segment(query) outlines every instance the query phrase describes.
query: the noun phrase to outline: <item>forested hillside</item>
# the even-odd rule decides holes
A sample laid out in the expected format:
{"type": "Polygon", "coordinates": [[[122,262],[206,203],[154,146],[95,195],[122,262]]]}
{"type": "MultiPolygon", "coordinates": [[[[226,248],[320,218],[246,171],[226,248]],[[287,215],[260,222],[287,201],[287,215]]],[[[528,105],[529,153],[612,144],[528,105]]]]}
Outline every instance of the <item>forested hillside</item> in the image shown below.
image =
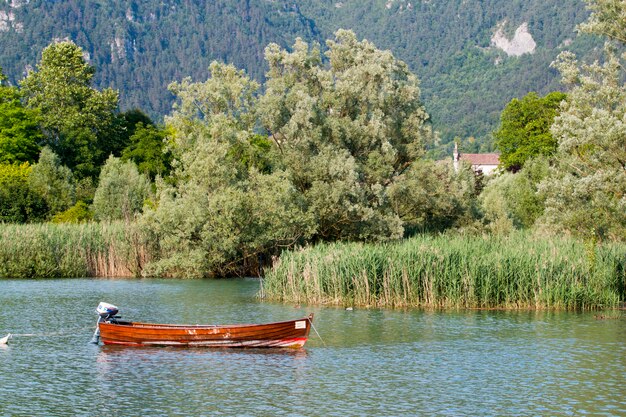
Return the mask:
{"type": "Polygon", "coordinates": [[[379,0],[327,0],[292,2],[272,0],[218,1],[184,0],[78,1],[8,0],[0,4],[0,66],[14,85],[39,61],[42,49],[55,39],[71,39],[88,52],[88,60],[97,68],[95,82],[98,87],[119,89],[122,110],[138,107],[158,119],[169,112],[173,98],[166,88],[169,83],[190,75],[194,80],[207,79],[209,62],[218,59],[244,69],[255,79],[262,80],[267,69],[263,56],[264,46],[273,41],[286,48],[299,36],[310,42],[331,38],[338,28],[353,29],[359,38],[366,38],[406,62],[421,81],[422,97],[436,129],[441,133],[441,146],[432,155],[443,155],[454,137],[463,138],[467,150],[489,149],[492,145],[491,134],[497,126],[498,117],[506,103],[531,91],[543,94],[559,88],[557,71],[548,68],[559,52],[566,48],[588,57],[600,43],[597,39],[575,36],[574,27],[588,16],[582,0],[455,0],[433,1],[379,0]]]}

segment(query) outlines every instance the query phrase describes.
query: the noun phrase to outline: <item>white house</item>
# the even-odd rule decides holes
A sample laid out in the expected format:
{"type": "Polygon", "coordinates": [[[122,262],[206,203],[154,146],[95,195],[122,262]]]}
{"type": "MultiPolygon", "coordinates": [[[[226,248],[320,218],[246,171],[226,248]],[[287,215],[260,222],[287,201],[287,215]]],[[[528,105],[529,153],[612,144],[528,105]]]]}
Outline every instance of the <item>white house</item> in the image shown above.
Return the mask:
{"type": "Polygon", "coordinates": [[[496,170],[499,164],[499,154],[495,153],[471,154],[459,153],[457,144],[455,143],[453,158],[453,162],[455,170],[458,171],[459,163],[464,161],[470,164],[475,172],[481,172],[485,175],[490,175],[496,170]]]}

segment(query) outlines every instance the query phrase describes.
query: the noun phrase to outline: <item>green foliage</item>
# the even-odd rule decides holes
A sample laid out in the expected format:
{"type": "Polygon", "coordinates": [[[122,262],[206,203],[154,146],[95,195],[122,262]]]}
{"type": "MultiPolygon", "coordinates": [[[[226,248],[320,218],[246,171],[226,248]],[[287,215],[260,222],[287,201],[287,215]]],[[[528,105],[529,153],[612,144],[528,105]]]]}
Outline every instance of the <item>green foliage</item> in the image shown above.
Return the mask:
{"type": "Polygon", "coordinates": [[[76,190],[76,201],[83,201],[88,204],[92,204],[97,185],[96,181],[90,177],[86,177],[75,180],[76,190]]]}
{"type": "Polygon", "coordinates": [[[126,149],[132,146],[132,138],[135,134],[139,125],[145,128],[149,128],[154,127],[154,123],[145,113],[138,109],[133,109],[122,113],[116,114],[111,127],[110,132],[107,136],[106,140],[100,142],[99,149],[103,155],[113,155],[119,158],[126,149]]]}
{"type": "Polygon", "coordinates": [[[19,164],[0,164],[0,200],[1,212],[0,219],[5,222],[20,223],[42,221],[59,212],[66,209],[75,202],[75,187],[71,171],[66,167],[61,165],[58,157],[48,147],[44,147],[41,152],[38,163],[32,166],[27,163],[19,164]]]}
{"type": "Polygon", "coordinates": [[[129,139],[134,135],[140,123],[142,127],[146,128],[150,126],[154,126],[153,122],[148,115],[139,109],[133,109],[120,113],[118,117],[122,120],[121,124],[123,129],[126,133],[129,139]]]}
{"type": "Polygon", "coordinates": [[[626,7],[621,0],[586,0],[587,7],[592,13],[588,20],[579,25],[579,29],[584,32],[608,37],[610,39],[626,44],[626,7]]]}
{"type": "Polygon", "coordinates": [[[85,62],[82,49],[72,42],[66,41],[52,44],[43,50],[42,57],[36,71],[31,72],[21,81],[22,93],[27,107],[38,111],[40,121],[45,137],[44,144],[48,145],[61,159],[62,163],[74,171],[80,177],[97,175],[99,166],[109,154],[111,137],[117,135],[117,119],[115,113],[117,111],[118,93],[110,89],[99,91],[91,87],[95,69],[85,62]]]}
{"type": "Polygon", "coordinates": [[[539,183],[548,177],[549,166],[547,158],[537,158],[526,161],[526,165],[517,173],[505,173],[491,180],[480,195],[480,201],[485,220],[488,224],[491,231],[497,234],[508,234],[515,228],[521,228],[528,229],[532,227],[539,216],[543,213],[545,198],[538,190],[539,183]]]}
{"type": "MultiPolygon", "coordinates": [[[[623,59],[619,58],[612,47],[607,46],[605,62],[579,66],[574,54],[567,52],[561,54],[555,64],[563,76],[563,81],[571,88],[566,101],[552,128],[552,133],[559,143],[557,158],[558,163],[548,179],[541,185],[547,197],[545,214],[542,219],[543,225],[553,231],[570,233],[588,239],[626,240],[626,119],[626,85],[623,81],[625,76],[623,59]]],[[[606,12],[609,16],[626,14],[626,3],[613,1],[589,1],[595,13],[582,29],[598,33],[606,33],[611,37],[619,40],[618,33],[622,33],[623,21],[605,20],[606,12]]]]}
{"type": "Polygon", "coordinates": [[[167,134],[165,130],[151,125],[146,125],[142,122],[138,122],[134,128],[134,132],[130,138],[130,143],[123,151],[121,157],[122,161],[126,161],[131,160],[137,165],[139,172],[148,175],[152,180],[158,175],[163,177],[167,176],[171,168],[171,153],[167,150],[165,141],[167,134]]]}
{"type": "Polygon", "coordinates": [[[233,66],[215,63],[210,66],[211,76],[206,82],[193,83],[189,78],[169,86],[178,98],[174,111],[166,120],[172,136],[169,146],[174,156],[173,181],[157,181],[158,193],[155,208],[144,213],[141,221],[157,243],[158,259],[145,270],[146,275],[196,276],[243,273],[256,265],[258,257],[278,254],[282,249],[313,241],[356,240],[388,240],[402,237],[406,226],[411,232],[419,228],[442,229],[469,215],[475,190],[473,178],[454,174],[452,168],[419,162],[432,138],[427,115],[419,98],[418,81],[404,63],[366,41],[358,41],[351,31],[338,31],[335,40],[329,41],[326,65],[318,48],[297,40],[291,52],[272,44],[265,50],[269,68],[263,96],[258,96],[259,85],[233,66]],[[266,129],[270,140],[257,132],[260,127],[266,129]]]}
{"type": "Polygon", "coordinates": [[[110,156],[102,169],[99,179],[99,183],[94,195],[93,204],[94,217],[99,220],[117,220],[121,219],[130,220],[137,214],[141,212],[144,202],[148,198],[150,191],[150,180],[144,175],[139,173],[135,164],[131,161],[124,162],[118,158],[110,156]]]}
{"type": "Polygon", "coordinates": [[[192,277],[219,274],[241,273],[248,263],[256,263],[258,254],[268,252],[277,253],[281,247],[292,245],[308,234],[310,220],[302,210],[302,200],[285,172],[260,173],[242,151],[257,143],[264,144],[253,130],[255,123],[253,115],[255,100],[254,95],[258,85],[232,66],[215,63],[211,64],[211,77],[205,83],[192,83],[190,79],[170,86],[180,99],[172,115],[167,120],[173,132],[171,148],[176,160],[173,185],[157,180],[157,209],[147,211],[142,218],[143,227],[152,233],[158,244],[159,260],[148,266],[144,274],[192,277]]]}
{"type": "Polygon", "coordinates": [[[500,152],[500,163],[507,170],[515,172],[521,169],[529,158],[541,156],[552,156],[556,151],[558,143],[550,132],[550,128],[558,111],[560,103],[566,98],[565,94],[558,92],[553,92],[543,97],[531,92],[521,99],[514,99],[506,106],[501,115],[501,124],[499,130],[495,133],[496,145],[500,152]]]}
{"type": "Polygon", "coordinates": [[[24,108],[20,101],[20,93],[16,88],[2,85],[2,81],[4,77],[0,68],[0,162],[27,162],[34,163],[39,152],[39,148],[38,143],[43,137],[38,127],[37,120],[34,112],[24,108]]]}
{"type": "Polygon", "coordinates": [[[327,42],[328,66],[324,65],[319,49],[298,39],[290,53],[273,43],[266,48],[266,59],[269,65],[265,94],[260,101],[259,116],[261,123],[270,133],[280,153],[280,162],[290,174],[296,188],[305,196],[310,212],[317,218],[316,238],[326,240],[373,240],[398,238],[404,234],[401,220],[391,207],[387,194],[392,183],[424,154],[424,148],[432,139],[427,115],[421,103],[418,81],[405,64],[387,51],[381,51],[368,41],[358,41],[352,31],[338,30],[334,39],[327,42]]]}
{"type": "Polygon", "coordinates": [[[390,188],[389,197],[394,210],[399,215],[408,234],[413,234],[417,232],[444,230],[454,225],[460,225],[469,220],[474,209],[476,182],[470,167],[456,174],[451,164],[435,163],[431,161],[418,161],[408,170],[398,178],[390,188]]]}
{"type": "Polygon", "coordinates": [[[62,212],[56,214],[51,218],[52,223],[85,223],[91,221],[93,218],[93,213],[90,209],[88,205],[83,201],[78,201],[75,205],[62,212]]]}
{"type": "Polygon", "coordinates": [[[256,134],[250,137],[245,141],[234,144],[229,151],[229,160],[240,161],[247,169],[254,168],[262,173],[269,174],[272,170],[272,161],[271,159],[272,141],[265,136],[256,134]]]}
{"type": "Polygon", "coordinates": [[[29,177],[33,168],[27,162],[20,164],[10,164],[4,163],[0,164],[0,222],[13,223],[20,223],[40,221],[44,218],[48,210],[46,203],[43,197],[31,189],[29,185],[29,177]]]}
{"type": "Polygon", "coordinates": [[[72,172],[66,167],[61,165],[60,159],[50,148],[46,146],[42,150],[37,163],[32,167],[32,171],[29,176],[29,185],[32,190],[41,196],[46,202],[49,209],[49,215],[53,215],[57,213],[65,210],[74,204],[75,200],[75,186],[72,172]]]}
{"type": "MultiPolygon", "coordinates": [[[[209,185],[204,181],[189,181],[184,186],[180,185],[175,196],[174,190],[163,184],[158,187],[161,191],[157,210],[147,212],[142,220],[159,240],[159,260],[147,265],[144,275],[157,276],[195,277],[212,275],[221,276],[248,273],[255,268],[261,254],[278,254],[282,247],[290,247],[308,235],[310,220],[302,211],[301,198],[283,172],[265,175],[252,170],[246,180],[228,184],[228,177],[212,178],[209,185]]],[[[203,162],[212,159],[203,157],[203,162]]]]}
{"type": "Polygon", "coordinates": [[[301,250],[285,252],[266,273],[263,283],[263,294],[269,299],[295,303],[319,303],[384,307],[472,308],[594,309],[615,308],[626,299],[624,284],[624,271],[626,267],[625,247],[622,243],[595,247],[593,261],[586,256],[587,248],[583,242],[563,238],[539,239],[524,233],[515,233],[507,238],[464,237],[453,235],[422,235],[397,243],[371,244],[349,243],[323,244],[301,250]]]}

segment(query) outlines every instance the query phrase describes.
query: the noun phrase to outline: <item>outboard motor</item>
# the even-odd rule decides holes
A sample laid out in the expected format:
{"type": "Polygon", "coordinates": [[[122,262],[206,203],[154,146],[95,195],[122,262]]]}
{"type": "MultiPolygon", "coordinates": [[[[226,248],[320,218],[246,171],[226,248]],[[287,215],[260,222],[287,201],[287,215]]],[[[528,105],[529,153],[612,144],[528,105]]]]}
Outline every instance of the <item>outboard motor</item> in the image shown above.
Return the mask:
{"type": "Polygon", "coordinates": [[[105,302],[101,302],[96,309],[97,314],[102,318],[106,320],[106,319],[114,317],[119,311],[119,309],[115,306],[111,304],[105,302]]]}
{"type": "Polygon", "coordinates": [[[100,302],[96,309],[96,312],[99,316],[94,334],[92,338],[91,343],[98,344],[100,336],[99,323],[104,322],[111,321],[120,317],[115,315],[120,311],[117,307],[111,304],[104,302],[100,302]]]}

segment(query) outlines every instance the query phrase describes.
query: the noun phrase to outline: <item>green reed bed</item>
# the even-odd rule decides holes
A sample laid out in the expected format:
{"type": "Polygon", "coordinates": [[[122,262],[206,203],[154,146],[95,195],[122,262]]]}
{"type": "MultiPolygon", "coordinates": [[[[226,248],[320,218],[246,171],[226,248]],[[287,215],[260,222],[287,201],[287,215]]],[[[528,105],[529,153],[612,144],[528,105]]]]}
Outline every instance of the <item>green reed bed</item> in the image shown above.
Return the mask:
{"type": "Polygon", "coordinates": [[[138,238],[137,233],[132,226],[121,223],[54,224],[53,223],[24,225],[0,224],[0,278],[42,278],[65,277],[125,277],[138,275],[145,260],[145,251],[138,238]]]}
{"type": "Polygon", "coordinates": [[[581,242],[567,239],[538,239],[525,234],[517,234],[507,238],[449,236],[420,236],[398,243],[376,244],[324,244],[302,250],[283,253],[273,267],[267,271],[263,284],[263,293],[267,298],[291,302],[303,302],[345,305],[444,308],[524,308],[587,309],[617,307],[625,298],[626,245],[615,244],[590,247],[581,242]]]}

